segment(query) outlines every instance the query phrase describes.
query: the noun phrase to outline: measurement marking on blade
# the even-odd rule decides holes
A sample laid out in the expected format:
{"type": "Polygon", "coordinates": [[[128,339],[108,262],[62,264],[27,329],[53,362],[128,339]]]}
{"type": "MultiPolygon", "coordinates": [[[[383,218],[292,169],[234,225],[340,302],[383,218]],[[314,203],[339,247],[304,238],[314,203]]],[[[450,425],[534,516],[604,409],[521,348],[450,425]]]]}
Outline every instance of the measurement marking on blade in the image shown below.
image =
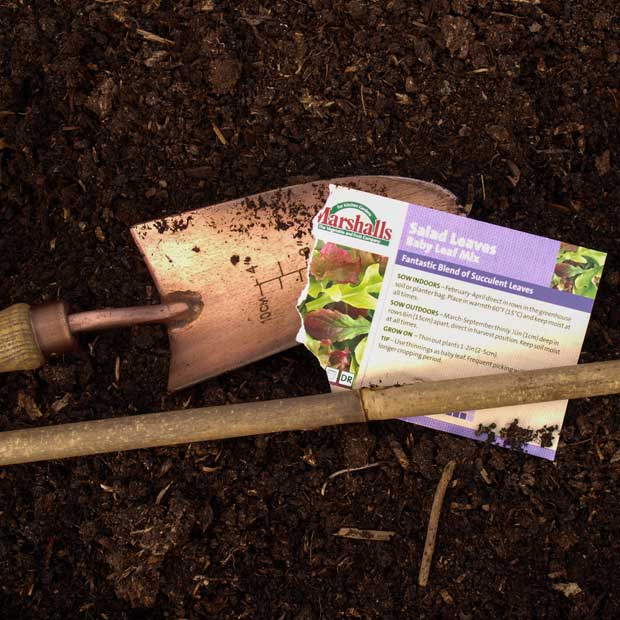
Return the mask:
{"type": "Polygon", "coordinates": [[[259,300],[259,313],[260,311],[259,319],[261,323],[264,323],[272,318],[271,311],[269,305],[269,300],[263,295],[259,300]]]}
{"type": "Polygon", "coordinates": [[[255,286],[259,287],[260,296],[264,296],[263,286],[264,286],[272,282],[278,281],[282,291],[284,287],[283,283],[283,279],[289,276],[294,275],[298,276],[298,281],[304,282],[304,274],[306,270],[306,266],[287,272],[284,271],[280,262],[278,261],[277,263],[280,274],[268,279],[262,281],[256,280],[255,286]]]}

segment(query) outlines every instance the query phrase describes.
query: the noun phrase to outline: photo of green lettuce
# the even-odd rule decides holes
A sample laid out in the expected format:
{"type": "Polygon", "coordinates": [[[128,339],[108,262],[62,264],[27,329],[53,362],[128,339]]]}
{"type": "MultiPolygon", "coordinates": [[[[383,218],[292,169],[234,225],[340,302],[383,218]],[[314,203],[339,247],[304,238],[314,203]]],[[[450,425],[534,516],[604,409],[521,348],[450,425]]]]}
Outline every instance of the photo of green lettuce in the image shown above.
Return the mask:
{"type": "Polygon", "coordinates": [[[597,293],[606,257],[606,253],[586,248],[562,243],[558,255],[551,284],[551,288],[594,299],[597,293]]]}
{"type": "Polygon", "coordinates": [[[315,355],[323,367],[335,367],[342,371],[356,373],[364,353],[370,328],[383,282],[388,258],[380,255],[355,249],[329,242],[325,243],[319,241],[311,258],[307,295],[298,308],[303,320],[307,346],[315,355]]]}

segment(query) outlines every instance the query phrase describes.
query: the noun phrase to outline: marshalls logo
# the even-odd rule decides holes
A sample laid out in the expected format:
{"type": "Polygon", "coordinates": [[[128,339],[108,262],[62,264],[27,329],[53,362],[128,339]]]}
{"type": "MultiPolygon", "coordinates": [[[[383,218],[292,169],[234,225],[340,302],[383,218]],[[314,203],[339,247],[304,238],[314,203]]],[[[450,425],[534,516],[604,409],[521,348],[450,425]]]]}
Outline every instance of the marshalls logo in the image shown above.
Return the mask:
{"type": "Polygon", "coordinates": [[[392,229],[387,227],[387,222],[378,218],[371,209],[360,203],[348,201],[336,204],[332,207],[325,207],[318,216],[318,229],[336,232],[345,236],[388,246],[392,236],[392,229]]]}

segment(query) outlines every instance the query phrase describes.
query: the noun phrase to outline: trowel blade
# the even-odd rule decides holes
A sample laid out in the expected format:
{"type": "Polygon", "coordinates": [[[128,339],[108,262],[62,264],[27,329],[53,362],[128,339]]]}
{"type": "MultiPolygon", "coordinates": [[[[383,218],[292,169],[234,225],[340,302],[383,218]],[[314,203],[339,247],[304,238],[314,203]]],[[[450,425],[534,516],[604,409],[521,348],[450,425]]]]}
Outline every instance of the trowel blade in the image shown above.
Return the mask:
{"type": "Polygon", "coordinates": [[[179,389],[294,346],[299,324],[296,303],[304,285],[306,274],[306,259],[313,245],[311,230],[312,219],[327,197],[330,182],[466,216],[467,209],[459,205],[455,196],[437,185],[413,179],[384,176],[357,176],[296,185],[214,205],[138,225],[132,228],[133,239],[140,248],[163,302],[189,294],[203,303],[199,315],[190,321],[168,327],[171,350],[171,362],[168,387],[171,391],[179,389]]]}

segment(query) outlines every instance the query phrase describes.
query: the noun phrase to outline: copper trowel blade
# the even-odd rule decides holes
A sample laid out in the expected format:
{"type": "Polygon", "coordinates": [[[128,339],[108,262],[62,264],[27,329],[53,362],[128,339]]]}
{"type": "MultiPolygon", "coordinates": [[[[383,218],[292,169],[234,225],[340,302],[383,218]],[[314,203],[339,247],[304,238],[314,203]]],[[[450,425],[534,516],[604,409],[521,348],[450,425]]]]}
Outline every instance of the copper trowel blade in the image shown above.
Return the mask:
{"type": "Polygon", "coordinates": [[[132,236],[142,252],[163,302],[183,296],[201,300],[199,316],[182,324],[168,326],[171,352],[168,389],[176,390],[294,346],[299,324],[296,303],[303,288],[306,275],[306,259],[314,243],[310,233],[312,219],[327,197],[330,182],[462,215],[468,214],[453,194],[434,184],[407,178],[383,176],[357,176],[296,185],[191,211],[132,227],[132,236]]]}

